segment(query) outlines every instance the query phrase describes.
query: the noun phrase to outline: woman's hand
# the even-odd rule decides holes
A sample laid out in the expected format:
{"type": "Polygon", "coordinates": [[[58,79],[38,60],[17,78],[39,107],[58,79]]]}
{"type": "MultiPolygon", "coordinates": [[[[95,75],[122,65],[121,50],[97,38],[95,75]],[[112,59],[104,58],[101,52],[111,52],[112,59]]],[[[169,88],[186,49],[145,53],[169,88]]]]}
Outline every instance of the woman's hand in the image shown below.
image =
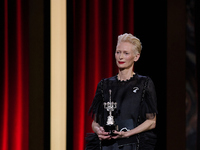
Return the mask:
{"type": "Polygon", "coordinates": [[[111,138],[111,137],[108,132],[104,132],[106,131],[102,128],[104,127],[99,127],[96,131],[96,133],[98,136],[100,140],[110,140],[111,138]]]}
{"type": "Polygon", "coordinates": [[[110,140],[111,138],[111,137],[108,132],[105,132],[105,131],[102,126],[101,126],[97,123],[94,121],[92,123],[92,127],[93,131],[97,134],[99,139],[102,140],[110,140]]]}
{"type": "Polygon", "coordinates": [[[112,136],[112,139],[123,138],[127,138],[131,136],[135,135],[142,132],[154,129],[156,126],[156,115],[154,118],[150,119],[148,119],[141,124],[135,128],[126,132],[122,131],[121,132],[115,131],[112,133],[117,134],[116,136],[112,136]]]}
{"type": "Polygon", "coordinates": [[[113,131],[113,133],[117,135],[113,136],[112,135],[112,139],[124,138],[128,138],[129,136],[129,132],[127,131],[128,132],[120,131],[122,132],[116,131],[113,131]]]}

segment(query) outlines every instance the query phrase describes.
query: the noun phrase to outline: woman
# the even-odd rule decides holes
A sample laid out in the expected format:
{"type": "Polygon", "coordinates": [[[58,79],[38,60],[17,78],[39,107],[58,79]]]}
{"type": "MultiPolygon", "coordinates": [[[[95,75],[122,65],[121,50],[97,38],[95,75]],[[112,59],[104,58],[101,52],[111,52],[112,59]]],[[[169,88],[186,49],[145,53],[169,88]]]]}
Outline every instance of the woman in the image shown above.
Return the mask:
{"type": "Polygon", "coordinates": [[[125,34],[118,36],[118,42],[116,48],[115,57],[119,72],[116,76],[106,79],[104,79],[98,84],[95,96],[91,107],[89,111],[94,119],[92,123],[92,128],[98,137],[101,142],[101,146],[102,150],[134,150],[138,149],[145,150],[153,150],[155,146],[156,142],[156,136],[153,131],[156,126],[156,120],[157,108],[156,95],[154,85],[152,81],[149,77],[139,75],[133,71],[134,63],[137,62],[140,57],[142,47],[140,40],[131,34],[125,34]],[[107,110],[103,108],[103,103],[109,101],[109,90],[113,90],[111,95],[112,101],[117,102],[117,108],[111,113],[114,117],[116,126],[118,124],[118,129],[114,130],[112,135],[105,131],[103,127],[106,123],[108,114],[107,110]]]}

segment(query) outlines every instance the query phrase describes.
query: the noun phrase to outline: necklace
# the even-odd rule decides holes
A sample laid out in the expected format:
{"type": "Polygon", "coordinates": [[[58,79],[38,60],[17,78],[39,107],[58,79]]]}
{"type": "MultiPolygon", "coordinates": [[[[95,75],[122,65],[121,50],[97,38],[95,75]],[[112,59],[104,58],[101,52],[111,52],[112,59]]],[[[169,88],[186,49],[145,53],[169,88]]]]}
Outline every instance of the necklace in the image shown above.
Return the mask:
{"type": "Polygon", "coordinates": [[[125,76],[125,79],[121,79],[120,75],[118,73],[117,78],[117,79],[121,81],[125,81],[128,80],[134,76],[132,75],[136,75],[135,74],[133,71],[131,76],[126,78],[125,76]]]}

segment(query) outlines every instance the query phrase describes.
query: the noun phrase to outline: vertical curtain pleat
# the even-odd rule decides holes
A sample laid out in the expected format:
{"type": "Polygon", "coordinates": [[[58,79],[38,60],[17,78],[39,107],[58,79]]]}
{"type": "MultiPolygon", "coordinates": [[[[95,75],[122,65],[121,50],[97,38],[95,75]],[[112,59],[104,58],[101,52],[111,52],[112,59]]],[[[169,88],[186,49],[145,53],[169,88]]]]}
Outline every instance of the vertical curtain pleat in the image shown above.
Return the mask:
{"type": "Polygon", "coordinates": [[[73,53],[75,59],[74,60],[74,66],[76,66],[76,68],[74,68],[74,85],[78,85],[74,88],[74,116],[74,126],[74,130],[73,134],[76,139],[77,140],[73,140],[75,149],[83,149],[84,135],[84,115],[85,109],[84,111],[85,99],[85,89],[86,81],[85,83],[86,59],[86,2],[85,0],[78,2],[74,0],[74,6],[76,6],[76,11],[74,8],[74,55],[73,53]],[[79,141],[78,143],[76,142],[79,141]]]}
{"type": "Polygon", "coordinates": [[[74,79],[73,81],[74,85],[73,92],[73,114],[74,118],[73,125],[73,150],[83,150],[85,145],[85,140],[86,133],[92,132],[91,126],[92,120],[88,115],[88,111],[93,99],[96,89],[98,82],[103,78],[107,78],[117,74],[117,68],[115,63],[114,54],[118,35],[127,32],[133,34],[133,18],[134,14],[133,5],[133,0],[129,0],[128,2],[121,0],[112,1],[114,0],[88,0],[90,1],[82,0],[74,0],[73,3],[74,22],[73,29],[74,27],[73,42],[74,40],[73,59],[74,64],[73,67],[73,75],[74,79]]]}
{"type": "Polygon", "coordinates": [[[28,6],[26,1],[22,4],[21,0],[13,1],[4,0],[4,43],[3,54],[4,56],[3,67],[2,69],[3,73],[1,77],[3,79],[3,83],[1,86],[3,98],[0,102],[0,104],[2,107],[0,118],[2,123],[0,125],[1,130],[0,137],[0,150],[28,150],[28,113],[29,115],[28,109],[29,99],[28,97],[29,93],[28,82],[29,84],[28,71],[28,52],[28,27],[27,29],[28,23],[28,6]]]}
{"type": "Polygon", "coordinates": [[[3,123],[1,129],[1,138],[0,136],[1,141],[0,142],[1,146],[0,148],[3,150],[9,149],[8,148],[8,115],[8,79],[9,81],[8,74],[8,41],[8,4],[7,0],[5,0],[4,3],[4,57],[3,68],[4,66],[3,75],[4,80],[3,85],[3,98],[2,117],[3,123]]]}

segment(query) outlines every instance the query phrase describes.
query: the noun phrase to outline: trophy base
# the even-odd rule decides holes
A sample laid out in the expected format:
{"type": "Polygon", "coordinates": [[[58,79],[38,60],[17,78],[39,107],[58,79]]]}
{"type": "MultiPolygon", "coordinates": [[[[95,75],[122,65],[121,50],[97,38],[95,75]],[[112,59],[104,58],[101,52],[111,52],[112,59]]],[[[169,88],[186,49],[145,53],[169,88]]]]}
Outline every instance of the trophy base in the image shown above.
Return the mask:
{"type": "Polygon", "coordinates": [[[104,128],[105,132],[108,132],[110,136],[111,134],[112,136],[117,135],[112,132],[115,130],[116,130],[116,125],[105,125],[104,128]]]}

